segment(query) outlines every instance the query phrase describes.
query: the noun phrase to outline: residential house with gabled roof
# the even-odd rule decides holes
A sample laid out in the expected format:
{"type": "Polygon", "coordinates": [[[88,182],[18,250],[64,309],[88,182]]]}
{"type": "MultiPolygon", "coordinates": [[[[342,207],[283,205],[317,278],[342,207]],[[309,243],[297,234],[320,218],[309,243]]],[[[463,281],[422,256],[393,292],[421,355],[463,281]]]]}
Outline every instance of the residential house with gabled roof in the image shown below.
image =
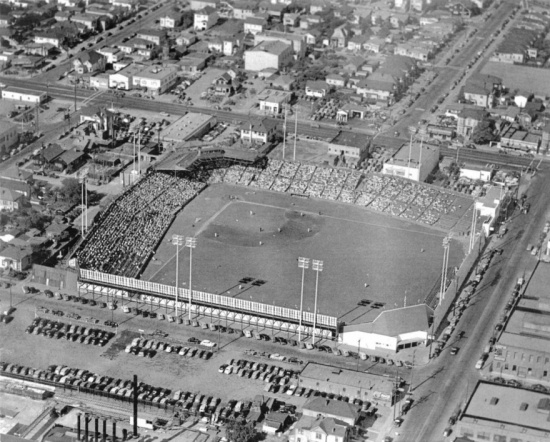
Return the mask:
{"type": "Polygon", "coordinates": [[[256,144],[265,144],[271,141],[275,135],[276,132],[277,122],[266,118],[264,119],[255,119],[242,122],[240,126],[240,140],[256,144]]]}
{"type": "Polygon", "coordinates": [[[305,92],[306,96],[310,97],[321,98],[325,97],[330,91],[330,87],[326,81],[320,80],[315,81],[311,80],[306,82],[305,88],[305,92]]]}
{"type": "Polygon", "coordinates": [[[207,7],[200,10],[194,12],[194,31],[205,31],[211,28],[218,22],[219,16],[216,11],[216,10],[210,7],[207,7]]]}
{"type": "Polygon", "coordinates": [[[39,31],[34,34],[34,42],[37,44],[51,44],[57,48],[59,48],[64,44],[65,40],[65,36],[59,32],[45,31],[39,31]]]}
{"type": "Polygon", "coordinates": [[[374,53],[380,53],[382,50],[386,45],[386,44],[385,40],[377,37],[370,37],[363,45],[363,49],[374,53]]]}
{"type": "Polygon", "coordinates": [[[196,35],[190,33],[186,31],[182,31],[176,38],[176,44],[182,46],[189,46],[193,44],[198,40],[196,35]]]}
{"type": "Polygon", "coordinates": [[[255,17],[247,17],[244,21],[244,30],[245,34],[249,33],[255,35],[262,32],[266,29],[267,25],[267,20],[263,18],[255,17]]]}
{"type": "Polygon", "coordinates": [[[482,109],[477,109],[465,108],[460,111],[458,115],[457,126],[457,135],[460,135],[464,137],[469,137],[472,133],[476,126],[482,121],[489,117],[489,113],[482,109]]]}
{"type": "Polygon", "coordinates": [[[347,49],[351,51],[362,51],[364,48],[365,43],[369,40],[369,37],[365,35],[355,35],[348,41],[347,45],[347,49]]]}
{"type": "Polygon", "coordinates": [[[4,269],[8,269],[10,268],[17,271],[25,271],[31,266],[32,262],[32,258],[33,252],[30,247],[25,247],[8,246],[4,250],[0,251],[0,268],[4,269]]]}
{"type": "Polygon", "coordinates": [[[108,47],[106,46],[102,48],[97,50],[97,53],[101,54],[106,60],[106,64],[111,64],[115,63],[121,59],[124,58],[125,54],[117,47],[108,47]]]}
{"type": "Polygon", "coordinates": [[[289,436],[289,442],[348,442],[350,439],[350,425],[339,419],[308,416],[302,416],[294,425],[289,436]]]}
{"type": "Polygon", "coordinates": [[[335,28],[330,38],[329,45],[335,48],[346,48],[350,35],[349,31],[345,25],[342,25],[336,28],[335,28]]]}
{"type": "Polygon", "coordinates": [[[292,28],[297,27],[299,26],[300,18],[300,14],[298,13],[285,13],[283,19],[283,25],[285,26],[294,27],[292,28]]]}
{"type": "Polygon", "coordinates": [[[53,164],[53,161],[62,154],[63,154],[64,150],[59,144],[55,143],[50,146],[40,151],[39,156],[43,163],[49,164],[53,164]]]}
{"type": "Polygon", "coordinates": [[[75,70],[78,74],[104,72],[107,60],[103,55],[93,50],[91,51],[80,52],[73,60],[73,66],[75,70]]]}
{"type": "Polygon", "coordinates": [[[233,18],[243,20],[248,17],[252,17],[258,12],[258,8],[257,3],[248,1],[238,1],[233,3],[232,7],[233,13],[233,18]]]}
{"type": "Polygon", "coordinates": [[[22,194],[12,191],[11,189],[0,186],[0,210],[13,211],[18,210],[24,198],[22,194]]]}
{"type": "Polygon", "coordinates": [[[470,102],[478,106],[486,108],[492,108],[494,105],[496,96],[499,94],[502,89],[502,79],[495,76],[476,73],[468,78],[464,86],[463,91],[465,100],[470,102]]]}
{"type": "Polygon", "coordinates": [[[344,77],[338,74],[328,74],[325,79],[326,83],[330,86],[332,86],[336,88],[341,88],[345,87],[346,83],[346,81],[344,77]]]}
{"type": "Polygon", "coordinates": [[[66,151],[54,160],[54,168],[60,171],[64,171],[66,173],[71,174],[75,172],[79,169],[87,162],[88,156],[84,151],[78,151],[74,148],[66,151]]]}
{"type": "Polygon", "coordinates": [[[149,41],[159,46],[163,44],[167,40],[167,35],[165,30],[150,29],[144,29],[137,32],[137,38],[149,41]]]}
{"type": "Polygon", "coordinates": [[[176,13],[172,11],[170,11],[172,12],[168,15],[162,17],[161,16],[159,25],[161,28],[172,29],[173,29],[181,25],[183,16],[181,13],[176,13]]]}

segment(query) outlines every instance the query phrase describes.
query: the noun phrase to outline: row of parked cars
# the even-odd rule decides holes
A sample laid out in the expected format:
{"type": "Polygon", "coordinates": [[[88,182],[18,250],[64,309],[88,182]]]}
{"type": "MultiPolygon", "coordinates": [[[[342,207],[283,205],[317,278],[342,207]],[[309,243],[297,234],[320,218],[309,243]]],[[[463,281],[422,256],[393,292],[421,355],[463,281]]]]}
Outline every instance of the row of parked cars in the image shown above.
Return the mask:
{"type": "Polygon", "coordinates": [[[242,359],[236,360],[231,359],[227,364],[223,364],[220,366],[218,371],[227,375],[234,374],[239,375],[237,376],[268,382],[273,382],[281,385],[285,385],[292,379],[297,379],[297,373],[290,369],[286,369],[276,365],[265,363],[246,360],[242,359]]]}
{"type": "Polygon", "coordinates": [[[82,318],[82,316],[76,313],[71,312],[67,313],[61,310],[50,309],[46,307],[42,306],[38,306],[37,311],[44,314],[50,314],[54,316],[58,316],[66,318],[93,324],[99,324],[101,323],[106,326],[114,328],[118,328],[118,323],[112,320],[108,320],[100,321],[99,319],[91,317],[86,317],[82,318]]]}
{"type": "Polygon", "coordinates": [[[89,328],[79,325],[65,323],[44,318],[36,317],[26,329],[26,333],[36,335],[44,336],[50,338],[59,339],[63,338],[69,341],[90,345],[100,346],[104,346],[116,335],[112,332],[93,328],[89,328]]]}
{"type": "MultiPolygon", "coordinates": [[[[135,338],[126,348],[124,352],[139,356],[152,358],[159,352],[171,353],[190,358],[195,357],[205,360],[209,359],[213,356],[213,352],[209,350],[200,348],[177,345],[151,339],[135,338]]],[[[201,341],[201,345],[208,346],[202,342],[210,344],[210,341],[201,341]]]]}

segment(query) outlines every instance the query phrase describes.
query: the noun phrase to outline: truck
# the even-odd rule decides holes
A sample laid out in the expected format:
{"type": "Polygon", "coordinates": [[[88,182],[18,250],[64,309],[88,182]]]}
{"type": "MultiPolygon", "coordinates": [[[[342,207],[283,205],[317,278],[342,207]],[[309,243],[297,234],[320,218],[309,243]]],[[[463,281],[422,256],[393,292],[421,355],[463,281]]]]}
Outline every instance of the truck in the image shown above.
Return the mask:
{"type": "MultiPolygon", "coordinates": [[[[154,425],[152,420],[150,420],[142,418],[137,418],[137,427],[153,430],[155,429],[154,425]]],[[[134,425],[134,419],[131,415],[129,419],[130,425],[134,425]]]]}
{"type": "Polygon", "coordinates": [[[476,363],[475,368],[477,369],[481,369],[483,366],[488,356],[488,354],[487,353],[483,353],[479,360],[476,363]]]}

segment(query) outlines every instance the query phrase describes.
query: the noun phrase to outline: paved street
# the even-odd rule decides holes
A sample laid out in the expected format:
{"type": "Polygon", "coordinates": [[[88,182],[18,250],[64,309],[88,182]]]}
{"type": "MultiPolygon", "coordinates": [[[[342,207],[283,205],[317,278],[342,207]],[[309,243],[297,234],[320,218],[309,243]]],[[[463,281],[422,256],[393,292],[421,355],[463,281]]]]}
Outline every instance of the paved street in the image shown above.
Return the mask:
{"type": "MultiPolygon", "coordinates": [[[[521,253],[543,227],[547,208],[544,190],[550,185],[550,170],[546,168],[532,179],[531,186],[527,193],[532,208],[528,215],[519,214],[515,212],[509,224],[509,232],[500,240],[493,238],[488,248],[503,248],[504,254],[495,256],[476,293],[473,301],[465,312],[458,327],[440,356],[426,366],[414,371],[415,380],[413,384],[415,403],[401,428],[394,428],[392,435],[399,434],[395,441],[443,441],[443,431],[448,425],[448,419],[460,409],[482,375],[482,371],[476,370],[474,366],[494,332],[494,327],[518,278],[525,273],[527,277],[536,264],[529,254],[521,253]],[[449,349],[454,346],[461,348],[457,356],[450,355],[449,349]],[[461,330],[465,332],[464,338],[459,339],[456,334],[461,330]]],[[[532,178],[522,178],[523,183],[532,178]]],[[[452,434],[451,439],[458,435],[452,434]]]]}

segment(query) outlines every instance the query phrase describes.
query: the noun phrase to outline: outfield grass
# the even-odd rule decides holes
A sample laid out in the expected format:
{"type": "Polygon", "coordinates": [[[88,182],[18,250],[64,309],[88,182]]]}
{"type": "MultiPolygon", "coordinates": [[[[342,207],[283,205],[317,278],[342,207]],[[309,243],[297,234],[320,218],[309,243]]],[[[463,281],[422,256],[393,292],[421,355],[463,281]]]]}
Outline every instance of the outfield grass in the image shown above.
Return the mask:
{"type": "MultiPolygon", "coordinates": [[[[369,299],[385,303],[385,309],[404,305],[406,295],[407,305],[421,302],[437,282],[441,269],[443,233],[439,231],[342,203],[294,198],[288,195],[227,185],[215,185],[208,188],[182,211],[166,235],[142,278],[168,284],[175,284],[175,247],[168,242],[173,233],[189,236],[197,236],[197,245],[193,252],[193,289],[294,308],[300,304],[301,271],[298,267],[297,258],[303,256],[324,261],[324,270],[319,276],[319,295],[318,308],[321,313],[338,316],[348,323],[370,320],[380,312],[356,305],[360,299],[369,299]],[[262,286],[243,285],[241,290],[239,282],[244,276],[265,281],[262,286]]],[[[310,269],[305,274],[304,308],[314,311],[315,272],[310,269]]],[[[189,269],[189,249],[179,249],[180,284],[187,288],[189,269]]],[[[450,267],[458,266],[464,255],[461,245],[454,240],[450,255],[450,267]]]]}

